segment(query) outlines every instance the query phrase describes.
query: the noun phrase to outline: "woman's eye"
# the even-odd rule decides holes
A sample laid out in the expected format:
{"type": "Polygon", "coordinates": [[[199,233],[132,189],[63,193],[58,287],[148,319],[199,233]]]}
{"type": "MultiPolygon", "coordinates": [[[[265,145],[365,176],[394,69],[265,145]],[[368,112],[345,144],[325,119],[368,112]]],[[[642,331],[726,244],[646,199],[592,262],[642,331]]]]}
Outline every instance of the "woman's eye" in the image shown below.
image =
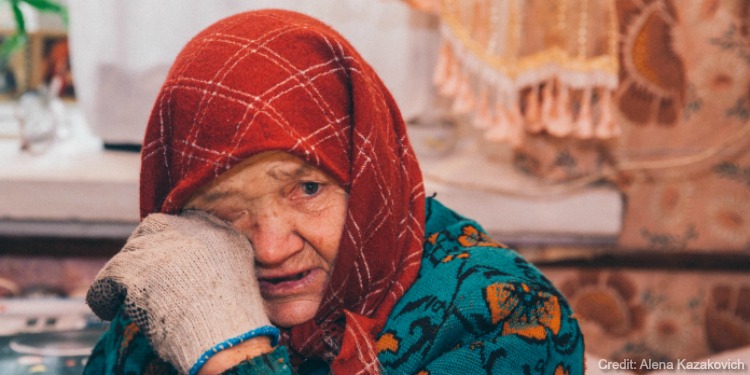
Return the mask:
{"type": "Polygon", "coordinates": [[[314,195],[320,190],[320,186],[321,184],[317,182],[302,182],[301,185],[302,190],[304,194],[309,195],[314,195]]]}

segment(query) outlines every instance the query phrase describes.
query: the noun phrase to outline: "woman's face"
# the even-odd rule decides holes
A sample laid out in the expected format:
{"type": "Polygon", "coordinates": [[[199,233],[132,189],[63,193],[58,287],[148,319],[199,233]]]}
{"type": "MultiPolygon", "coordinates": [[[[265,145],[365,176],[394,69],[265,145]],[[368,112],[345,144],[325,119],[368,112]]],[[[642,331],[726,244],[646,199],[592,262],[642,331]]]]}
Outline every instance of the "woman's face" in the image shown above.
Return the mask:
{"type": "Polygon", "coordinates": [[[275,324],[282,327],[288,327],[302,323],[314,317],[330,279],[337,254],[347,210],[347,193],[331,177],[300,159],[284,152],[268,152],[254,156],[223,174],[207,186],[198,191],[184,207],[210,212],[230,223],[250,240],[255,252],[256,274],[269,318],[275,324]]]}

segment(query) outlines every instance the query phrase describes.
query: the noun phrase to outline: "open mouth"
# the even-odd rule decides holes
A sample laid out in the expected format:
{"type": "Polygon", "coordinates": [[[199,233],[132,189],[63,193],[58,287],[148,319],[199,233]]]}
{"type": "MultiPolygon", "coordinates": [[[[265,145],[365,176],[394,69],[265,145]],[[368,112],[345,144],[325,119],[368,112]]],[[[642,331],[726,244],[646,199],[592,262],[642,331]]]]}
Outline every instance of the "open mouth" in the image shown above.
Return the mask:
{"type": "Polygon", "coordinates": [[[315,294],[321,291],[325,280],[325,273],[316,267],[305,271],[292,274],[282,275],[280,274],[263,276],[258,279],[261,295],[266,300],[274,300],[292,298],[311,293],[315,294]]]}
{"type": "Polygon", "coordinates": [[[300,280],[309,275],[310,271],[309,270],[300,273],[288,276],[273,278],[265,278],[259,279],[263,282],[274,284],[278,284],[286,282],[296,281],[300,280]]]}

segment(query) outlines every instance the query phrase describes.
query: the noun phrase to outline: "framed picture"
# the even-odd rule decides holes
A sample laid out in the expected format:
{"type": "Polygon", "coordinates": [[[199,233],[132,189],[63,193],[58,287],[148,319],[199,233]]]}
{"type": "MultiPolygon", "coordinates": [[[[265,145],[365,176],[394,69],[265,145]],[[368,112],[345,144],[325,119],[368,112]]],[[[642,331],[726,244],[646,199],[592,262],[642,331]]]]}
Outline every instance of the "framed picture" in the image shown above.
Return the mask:
{"type": "Polygon", "coordinates": [[[44,86],[56,90],[62,98],[69,99],[75,99],[75,90],[70,62],[70,57],[68,39],[67,34],[63,32],[37,32],[29,35],[29,44],[31,59],[30,75],[29,83],[31,88],[37,88],[44,86]]]}

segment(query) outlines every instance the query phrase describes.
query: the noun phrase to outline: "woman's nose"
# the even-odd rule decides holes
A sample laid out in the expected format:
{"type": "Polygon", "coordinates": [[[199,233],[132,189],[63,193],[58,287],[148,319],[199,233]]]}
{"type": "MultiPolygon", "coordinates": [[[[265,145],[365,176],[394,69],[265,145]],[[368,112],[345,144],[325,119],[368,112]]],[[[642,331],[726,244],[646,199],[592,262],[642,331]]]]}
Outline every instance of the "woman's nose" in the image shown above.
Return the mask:
{"type": "Polygon", "coordinates": [[[302,250],[304,242],[295,229],[293,222],[293,215],[278,209],[272,209],[257,213],[249,218],[248,227],[244,231],[254,248],[256,262],[266,266],[274,266],[282,263],[296,253],[302,250]]]}

